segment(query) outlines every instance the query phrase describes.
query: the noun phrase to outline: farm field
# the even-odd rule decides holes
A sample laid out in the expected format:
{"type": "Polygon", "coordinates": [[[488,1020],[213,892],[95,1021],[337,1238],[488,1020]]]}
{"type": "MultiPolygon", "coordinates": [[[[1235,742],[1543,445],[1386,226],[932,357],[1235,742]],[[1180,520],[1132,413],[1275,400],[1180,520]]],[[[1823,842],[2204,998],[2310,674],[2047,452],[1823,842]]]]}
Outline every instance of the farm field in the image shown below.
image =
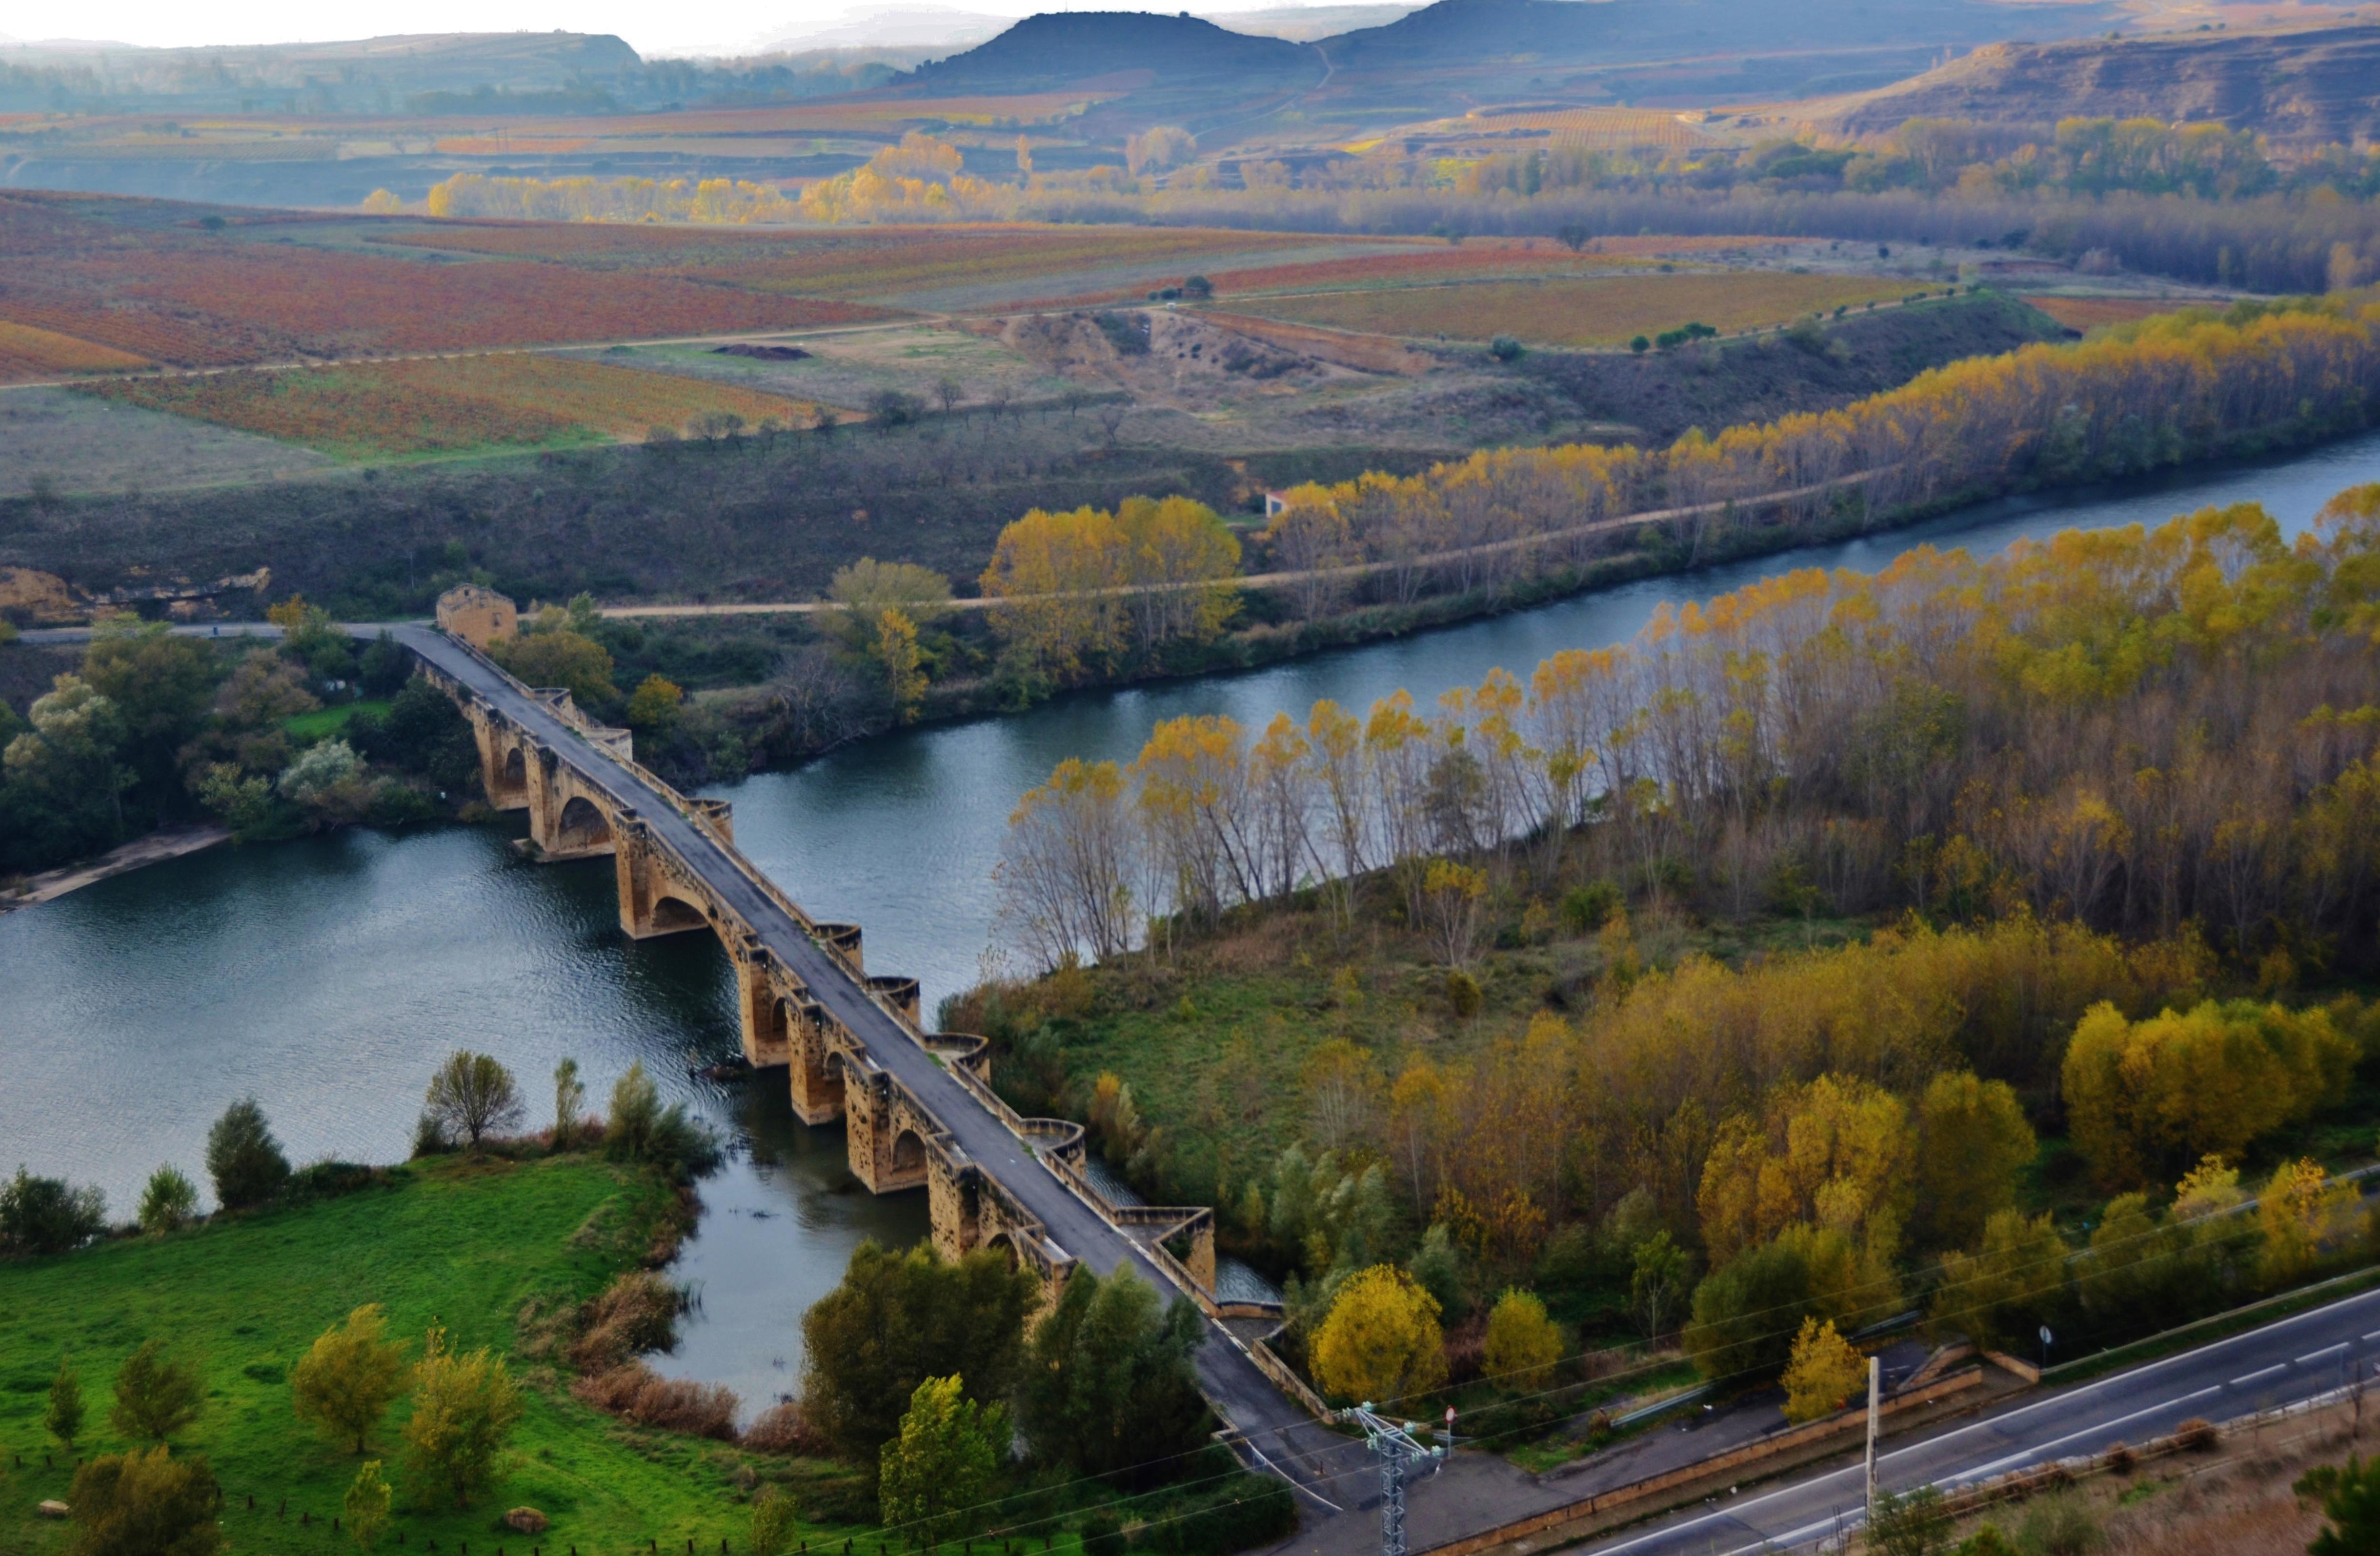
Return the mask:
{"type": "Polygon", "coordinates": [[[1062,392],[1068,380],[1041,370],[1019,353],[999,342],[950,329],[921,325],[803,337],[797,344],[811,355],[795,361],[726,355],[702,345],[664,345],[605,351],[602,360],[844,406],[862,407],[874,395],[890,389],[938,405],[940,382],[946,377],[958,384],[957,404],[981,404],[1004,396],[1013,403],[1046,399],[1062,392]]]}
{"type": "Polygon", "coordinates": [[[443,263],[429,256],[360,254],[301,242],[317,235],[343,239],[349,223],[268,219],[212,232],[186,215],[187,225],[153,225],[153,203],[0,194],[0,259],[11,279],[0,300],[0,320],[175,366],[225,366],[388,352],[447,350],[809,327],[883,317],[880,311],[849,302],[788,296],[784,290],[709,284],[668,275],[604,275],[565,264],[443,263]]]}
{"type": "Polygon", "coordinates": [[[2190,305],[2186,302],[2134,297],[2056,296],[2027,296],[2022,300],[2070,329],[2086,331],[2101,326],[2128,322],[2190,305]]]}
{"type": "Polygon", "coordinates": [[[1637,274],[1588,278],[1485,282],[1233,299],[1234,308],[1258,316],[1373,334],[1482,340],[1504,333],[1533,344],[1578,347],[1623,347],[1636,334],[1652,335],[1695,320],[1727,332],[1780,324],[1815,311],[1897,300],[1913,290],[1906,281],[1758,271],[1718,273],[1637,274]]]}
{"type": "Polygon", "coordinates": [[[361,364],[325,369],[225,373],[189,378],[130,380],[91,386],[86,392],[299,444],[348,459],[461,453],[633,439],[656,427],[677,431],[702,412],[739,415],[748,423],[806,424],[816,406],[750,390],[567,357],[515,354],[450,359],[361,364]]]}
{"type": "Polygon", "coordinates": [[[27,325],[0,321],[0,381],[19,381],[55,374],[134,369],[152,366],[144,357],[60,333],[27,325]]]}
{"type": "Polygon", "coordinates": [[[64,492],[102,492],[267,482],[335,466],[335,461],[309,449],[71,390],[21,387],[0,393],[0,499],[21,497],[45,488],[64,492]]]}
{"type": "Polygon", "coordinates": [[[1267,255],[1328,247],[1332,253],[1410,248],[1412,240],[1336,240],[1307,235],[1207,229],[1002,224],[905,225],[763,232],[575,223],[531,224],[472,221],[395,228],[383,241],[422,249],[537,259],[615,272],[625,271],[771,295],[787,294],[850,301],[914,301],[952,288],[1050,282],[1053,294],[1074,277],[1091,280],[1111,268],[1180,267],[1186,272],[1221,260],[1244,263],[1267,255]]]}

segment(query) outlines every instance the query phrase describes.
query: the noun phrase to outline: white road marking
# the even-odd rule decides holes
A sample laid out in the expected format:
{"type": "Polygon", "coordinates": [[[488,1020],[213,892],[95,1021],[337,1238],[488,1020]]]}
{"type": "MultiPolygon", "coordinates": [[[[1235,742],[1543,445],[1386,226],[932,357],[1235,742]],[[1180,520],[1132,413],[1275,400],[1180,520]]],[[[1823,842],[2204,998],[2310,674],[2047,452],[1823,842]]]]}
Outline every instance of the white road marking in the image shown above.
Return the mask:
{"type": "Polygon", "coordinates": [[[2285,1371],[2289,1364],[2286,1363],[2279,1363],[2249,1374],[2230,1380],[2226,1386],[2241,1386],[2276,1374],[2285,1371]]]}
{"type": "Polygon", "coordinates": [[[2344,1341],[2294,1358],[2294,1365],[2302,1365],[2321,1357],[2341,1352],[2348,1348],[2348,1343],[2344,1341]]]}

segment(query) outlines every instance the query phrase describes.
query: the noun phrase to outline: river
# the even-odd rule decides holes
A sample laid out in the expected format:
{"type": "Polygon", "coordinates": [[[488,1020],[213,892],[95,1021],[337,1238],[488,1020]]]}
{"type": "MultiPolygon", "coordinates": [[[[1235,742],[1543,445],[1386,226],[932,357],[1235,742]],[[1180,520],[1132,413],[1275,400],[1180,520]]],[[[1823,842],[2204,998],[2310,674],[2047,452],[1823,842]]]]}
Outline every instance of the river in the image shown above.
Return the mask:
{"type": "MultiPolygon", "coordinates": [[[[728,964],[708,936],[629,944],[619,935],[609,861],[537,867],[513,853],[516,825],[346,834],[249,849],[216,849],[105,881],[0,922],[0,1161],[102,1186],[115,1217],[128,1218],[148,1171],[169,1161],[200,1177],[207,1123],[240,1095],[259,1096],[293,1160],[402,1158],[431,1068],[455,1046],[492,1052],[523,1077],[532,1125],[551,1116],[546,1078],[565,1055],[579,1060],[596,1104],[635,1059],[713,1121],[735,1144],[728,1168],[703,1186],[705,1216],[675,1271],[697,1286],[700,1305],[662,1371],[731,1385],[752,1413],[796,1386],[800,1317],[864,1236],[905,1244],[928,1230],[923,1192],[874,1199],[844,1171],[840,1127],[811,1129],[793,1120],[781,1086],[717,1087],[688,1079],[688,1062],[735,1049],[728,964]]],[[[1791,566],[1878,567],[1920,543],[1986,551],[2066,527],[2151,523],[2204,504],[2259,500],[2294,532],[2338,489],[2380,477],[2380,434],[2277,462],[2206,467],[2155,482],[1987,504],[1879,536],[1615,587],[1511,615],[1232,676],[1068,696],[1022,714],[898,733],[711,791],[731,801],[743,849],[819,918],[863,924],[869,970],[918,976],[929,1006],[978,978],[993,909],[990,874],[1014,800],[1065,756],[1132,758],[1158,719],[1219,712],[1253,725],[1325,696],[1358,709],[1402,686],[1424,702],[1499,665],[1522,674],[1559,647],[1603,645],[1633,635],[1661,602],[1706,597],[1791,566]]]]}

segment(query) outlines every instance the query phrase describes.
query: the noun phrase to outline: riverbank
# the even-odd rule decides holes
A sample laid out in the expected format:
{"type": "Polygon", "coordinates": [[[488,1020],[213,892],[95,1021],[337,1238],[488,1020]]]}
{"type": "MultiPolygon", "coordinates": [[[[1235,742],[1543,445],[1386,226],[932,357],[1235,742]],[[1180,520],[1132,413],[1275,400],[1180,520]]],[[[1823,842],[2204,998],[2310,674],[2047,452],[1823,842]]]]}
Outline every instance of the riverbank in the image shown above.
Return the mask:
{"type": "Polygon", "coordinates": [[[674,1207],[675,1190],[659,1176],[579,1153],[531,1160],[431,1158],[370,1173],[368,1184],[331,1199],[213,1221],[165,1236],[116,1237],[72,1254],[0,1264],[0,1550],[37,1556],[67,1549],[67,1528],[35,1515],[40,1500],[66,1497],[75,1457],[43,1436],[47,1384],[65,1357],[79,1379],[90,1424],[75,1447],[84,1455],[124,1448],[105,1423],[115,1369],[151,1338],[198,1366],[206,1383],[206,1409],[175,1448],[207,1454],[226,1495],[223,1522],[236,1548],[262,1556],[321,1556],[358,1459],[294,1418],[289,1372],[314,1338],[360,1303],[379,1302],[413,1359],[434,1325],[458,1352],[488,1346],[505,1358],[525,1405],[510,1471],[476,1507],[422,1506],[399,1458],[404,1402],[373,1431],[370,1457],[385,1459],[397,1491],[392,1530],[411,1549],[455,1549],[501,1534],[495,1520],[508,1507],[534,1506],[552,1521],[544,1543],[592,1552],[747,1543],[751,1488],[842,1473],[615,1420],[574,1398],[551,1339],[552,1320],[593,1297],[618,1273],[639,1266],[674,1207]]]}
{"type": "Polygon", "coordinates": [[[91,860],[31,875],[13,887],[0,882],[0,913],[38,905],[107,878],[155,863],[197,852],[230,839],[230,829],[217,823],[164,829],[132,839],[91,860]]]}

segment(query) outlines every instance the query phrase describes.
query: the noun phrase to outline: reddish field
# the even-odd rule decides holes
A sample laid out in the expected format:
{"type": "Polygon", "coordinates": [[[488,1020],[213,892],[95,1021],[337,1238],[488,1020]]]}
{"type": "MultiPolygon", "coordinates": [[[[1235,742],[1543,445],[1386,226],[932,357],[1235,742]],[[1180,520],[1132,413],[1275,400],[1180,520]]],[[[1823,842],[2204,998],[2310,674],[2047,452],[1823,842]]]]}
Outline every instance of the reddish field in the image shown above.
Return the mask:
{"type": "Polygon", "coordinates": [[[0,381],[21,381],[63,374],[135,369],[152,365],[140,356],[43,329],[0,320],[0,381]]]}
{"type": "Polygon", "coordinates": [[[0,267],[9,277],[0,295],[0,318],[176,365],[214,366],[295,358],[690,335],[807,327],[883,317],[880,311],[844,302],[792,297],[771,289],[715,285],[662,274],[604,274],[577,266],[529,262],[437,263],[306,247],[286,224],[253,231],[131,226],[106,205],[0,195],[0,267]]]}
{"type": "Polygon", "coordinates": [[[2095,327],[2128,322],[2190,305],[2152,299],[2119,297],[2034,296],[2021,299],[2070,329],[2086,332],[2095,327]]]}

